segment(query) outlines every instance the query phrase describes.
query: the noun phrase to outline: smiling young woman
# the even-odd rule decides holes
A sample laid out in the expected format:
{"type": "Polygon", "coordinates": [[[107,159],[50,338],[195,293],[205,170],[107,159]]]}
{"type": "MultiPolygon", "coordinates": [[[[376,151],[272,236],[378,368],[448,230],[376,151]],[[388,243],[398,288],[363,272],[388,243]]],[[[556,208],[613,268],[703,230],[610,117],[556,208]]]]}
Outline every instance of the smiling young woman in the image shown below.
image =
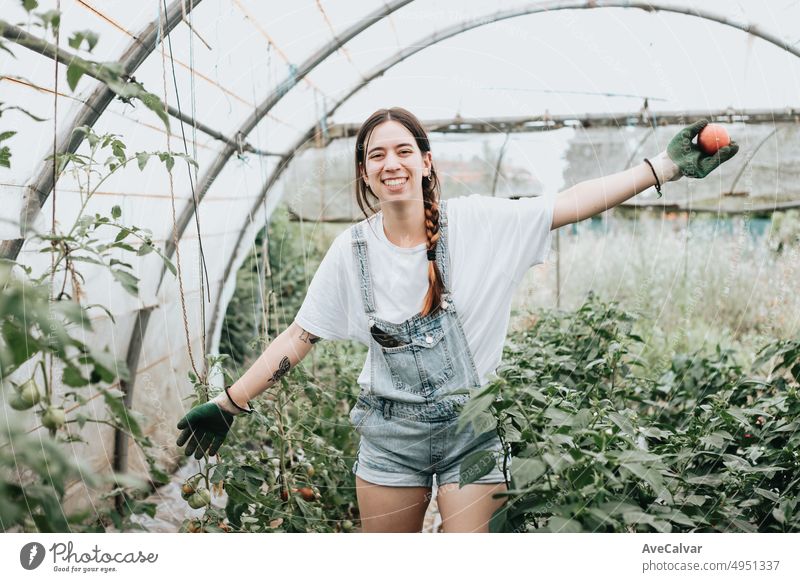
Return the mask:
{"type": "Polygon", "coordinates": [[[486,532],[492,514],[503,504],[508,474],[501,469],[510,467],[495,428],[477,433],[472,425],[457,431],[458,416],[471,391],[490,383],[499,365],[508,325],[513,292],[527,270],[547,259],[552,229],[599,214],[647,188],[686,176],[702,178],[738,151],[735,142],[710,157],[691,142],[706,123],[701,121],[680,131],[664,152],[625,171],[575,185],[564,192],[531,199],[511,200],[475,195],[443,201],[428,137],[417,117],[400,107],[376,111],[362,124],[355,143],[356,199],[366,218],[338,235],[316,272],[295,321],[267,347],[263,354],[232,387],[210,402],[192,409],[179,423],[179,447],[188,442],[186,455],[216,454],[236,415],[250,410],[242,405],[260,394],[304,358],[318,339],[354,339],[369,346],[368,356],[358,380],[360,392],[349,418],[361,439],[354,467],[363,531],[420,531],[435,475],[444,532],[486,532]],[[459,488],[461,463],[474,452],[486,451],[491,463],[475,466],[467,484],[459,488]]]}

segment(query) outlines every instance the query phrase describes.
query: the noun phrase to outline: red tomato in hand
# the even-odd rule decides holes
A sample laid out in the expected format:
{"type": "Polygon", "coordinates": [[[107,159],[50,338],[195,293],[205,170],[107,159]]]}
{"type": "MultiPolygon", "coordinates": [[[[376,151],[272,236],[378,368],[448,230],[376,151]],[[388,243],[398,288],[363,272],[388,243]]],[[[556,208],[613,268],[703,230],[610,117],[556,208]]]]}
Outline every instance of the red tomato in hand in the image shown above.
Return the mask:
{"type": "Polygon", "coordinates": [[[714,124],[708,124],[702,129],[698,135],[698,145],[703,152],[708,155],[713,155],[721,148],[729,145],[731,141],[729,134],[722,125],[714,124]]]}

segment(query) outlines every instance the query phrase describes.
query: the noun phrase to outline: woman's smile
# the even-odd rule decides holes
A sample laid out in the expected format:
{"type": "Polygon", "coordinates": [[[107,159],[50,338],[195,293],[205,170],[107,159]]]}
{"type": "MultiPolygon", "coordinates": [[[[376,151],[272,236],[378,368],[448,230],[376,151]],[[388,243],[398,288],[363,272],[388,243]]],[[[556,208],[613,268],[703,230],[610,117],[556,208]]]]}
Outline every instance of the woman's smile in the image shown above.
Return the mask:
{"type": "Polygon", "coordinates": [[[404,190],[406,185],[408,181],[408,177],[395,177],[382,180],[382,182],[388,191],[392,192],[400,192],[404,190]]]}

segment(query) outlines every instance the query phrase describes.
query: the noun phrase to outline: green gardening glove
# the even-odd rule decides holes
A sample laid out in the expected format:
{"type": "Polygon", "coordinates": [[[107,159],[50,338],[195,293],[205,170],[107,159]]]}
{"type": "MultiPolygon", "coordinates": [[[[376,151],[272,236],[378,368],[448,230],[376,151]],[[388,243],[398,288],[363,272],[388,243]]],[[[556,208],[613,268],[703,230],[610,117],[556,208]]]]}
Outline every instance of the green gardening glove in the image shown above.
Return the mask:
{"type": "Polygon", "coordinates": [[[208,456],[214,456],[224,441],[234,421],[234,415],[222,409],[214,402],[208,402],[191,409],[177,424],[177,428],[183,430],[176,441],[179,448],[189,441],[185,451],[185,456],[191,456],[193,452],[196,459],[202,458],[207,449],[208,456]]]}
{"type": "Polygon", "coordinates": [[[709,155],[702,152],[698,145],[691,141],[708,124],[708,120],[701,120],[681,130],[672,140],[667,147],[667,153],[669,157],[678,167],[682,175],[694,178],[704,178],[721,164],[734,156],[739,151],[739,146],[732,139],[729,145],[719,149],[715,154],[709,155]]]}

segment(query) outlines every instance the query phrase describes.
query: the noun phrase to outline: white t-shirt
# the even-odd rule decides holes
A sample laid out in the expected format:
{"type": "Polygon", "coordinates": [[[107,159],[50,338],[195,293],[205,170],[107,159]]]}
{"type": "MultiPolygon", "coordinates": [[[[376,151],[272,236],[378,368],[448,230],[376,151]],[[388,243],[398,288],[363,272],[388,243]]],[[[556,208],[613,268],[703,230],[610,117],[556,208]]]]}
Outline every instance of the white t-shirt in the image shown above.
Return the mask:
{"type": "MultiPolygon", "coordinates": [[[[450,259],[450,289],[482,386],[490,381],[500,363],[509,321],[513,293],[526,271],[531,267],[545,261],[550,250],[554,195],[514,200],[476,195],[447,199],[448,243],[450,259]]],[[[352,339],[370,346],[368,321],[362,302],[359,277],[349,228],[336,237],[314,276],[295,321],[303,329],[323,339],[352,339]]],[[[367,240],[368,262],[373,285],[376,317],[398,324],[419,313],[428,288],[428,264],[425,244],[410,248],[400,248],[388,240],[383,229],[382,211],[362,222],[362,230],[367,240]]],[[[369,356],[357,381],[366,388],[370,380],[370,358],[369,356]]]]}

